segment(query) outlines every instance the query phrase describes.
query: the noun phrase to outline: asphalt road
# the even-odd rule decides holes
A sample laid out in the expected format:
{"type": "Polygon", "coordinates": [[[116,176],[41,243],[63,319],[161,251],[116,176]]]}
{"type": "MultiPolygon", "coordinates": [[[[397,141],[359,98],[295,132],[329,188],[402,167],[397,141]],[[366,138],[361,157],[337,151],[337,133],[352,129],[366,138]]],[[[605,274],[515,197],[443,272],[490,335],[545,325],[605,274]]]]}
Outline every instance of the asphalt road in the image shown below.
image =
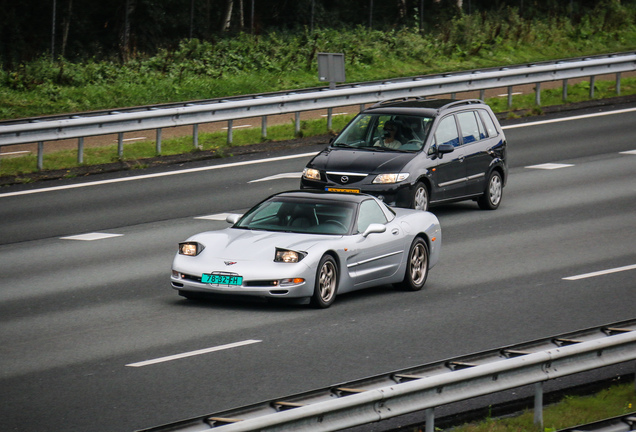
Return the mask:
{"type": "MultiPolygon", "coordinates": [[[[297,187],[299,173],[310,156],[280,153],[283,158],[260,161],[257,156],[201,162],[161,171],[116,174],[2,188],[0,192],[0,431],[130,431],[455,356],[633,318],[636,265],[636,110],[619,114],[592,116],[548,123],[549,117],[526,119],[507,126],[510,154],[510,177],[501,207],[495,212],[480,211],[472,201],[435,208],[445,234],[442,255],[422,292],[408,293],[385,287],[340,296],[329,310],[246,301],[189,302],[180,298],[169,286],[168,277],[177,242],[197,232],[225,227],[225,222],[201,217],[243,210],[271,193],[297,187]],[[611,269],[620,270],[570,281],[563,278],[611,269]],[[72,237],[91,233],[112,235],[88,241],[72,237]],[[166,357],[210,348],[206,353],[170,359],[166,357]]],[[[302,153],[316,152],[319,148],[302,149],[302,153]]]]}

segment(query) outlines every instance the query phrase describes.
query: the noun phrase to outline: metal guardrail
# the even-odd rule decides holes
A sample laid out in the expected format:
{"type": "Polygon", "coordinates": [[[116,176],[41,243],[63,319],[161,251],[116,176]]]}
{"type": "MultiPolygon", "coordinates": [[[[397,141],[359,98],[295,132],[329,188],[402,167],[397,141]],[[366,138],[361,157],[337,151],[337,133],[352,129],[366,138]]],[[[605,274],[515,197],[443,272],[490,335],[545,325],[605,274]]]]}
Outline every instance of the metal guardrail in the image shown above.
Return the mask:
{"type": "Polygon", "coordinates": [[[636,359],[636,319],[494,350],[393,372],[317,390],[151,428],[142,432],[200,432],[213,430],[221,432],[272,431],[334,431],[367,424],[418,411],[426,410],[426,432],[434,432],[434,409],[443,405],[531,384],[535,384],[535,423],[542,427],[543,383],[548,380],[636,359]]]}
{"type": "Polygon", "coordinates": [[[540,106],[540,83],[559,80],[563,81],[563,98],[567,98],[567,80],[584,77],[591,77],[590,96],[593,97],[595,76],[616,74],[617,94],[620,94],[620,77],[623,72],[636,71],[636,53],[629,52],[598,56],[469,71],[446,74],[404,78],[388,81],[341,85],[335,89],[321,88],[200,101],[183,104],[168,104],[115,111],[101,111],[75,115],[46,117],[0,122],[0,147],[38,142],[38,168],[42,168],[43,142],[78,138],[78,160],[82,163],[83,139],[90,136],[118,134],[118,153],[121,158],[123,151],[123,136],[124,132],[157,129],[157,153],[161,154],[161,132],[163,128],[193,125],[193,146],[198,147],[198,124],[228,121],[228,142],[232,143],[232,122],[237,119],[262,117],[262,134],[266,137],[267,117],[281,114],[296,113],[296,132],[300,129],[300,112],[328,109],[328,128],[331,128],[331,110],[337,107],[369,104],[385,99],[408,97],[424,97],[473,91],[479,91],[482,98],[485,90],[495,88],[508,88],[508,98],[511,103],[512,87],[527,84],[536,84],[536,103],[540,106]]]}

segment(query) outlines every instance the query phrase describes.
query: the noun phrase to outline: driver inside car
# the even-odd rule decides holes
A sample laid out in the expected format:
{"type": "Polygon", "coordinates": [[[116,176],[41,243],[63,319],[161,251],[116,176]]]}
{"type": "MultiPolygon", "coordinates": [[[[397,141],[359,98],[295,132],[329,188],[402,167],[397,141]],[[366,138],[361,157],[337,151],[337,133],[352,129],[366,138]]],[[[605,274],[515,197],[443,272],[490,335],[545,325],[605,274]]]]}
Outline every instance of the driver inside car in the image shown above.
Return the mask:
{"type": "Polygon", "coordinates": [[[390,120],[384,123],[383,130],[383,136],[377,140],[374,144],[375,147],[385,147],[393,149],[399,148],[403,143],[396,138],[397,130],[397,124],[390,120]]]}

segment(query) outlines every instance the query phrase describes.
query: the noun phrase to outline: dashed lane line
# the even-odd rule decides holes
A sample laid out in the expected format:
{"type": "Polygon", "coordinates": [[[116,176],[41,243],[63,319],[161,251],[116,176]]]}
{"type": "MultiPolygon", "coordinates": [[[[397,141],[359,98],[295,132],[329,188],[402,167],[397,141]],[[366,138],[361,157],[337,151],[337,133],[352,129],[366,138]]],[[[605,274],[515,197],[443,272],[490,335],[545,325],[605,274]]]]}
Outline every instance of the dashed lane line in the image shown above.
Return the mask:
{"type": "Polygon", "coordinates": [[[243,346],[262,342],[262,340],[247,340],[243,341],[237,342],[219,346],[192,351],[158,358],[124,365],[128,367],[141,367],[159,363],[171,361],[180,359],[214,352],[243,346]]]}
{"type": "Polygon", "coordinates": [[[70,240],[89,241],[100,240],[110,238],[123,236],[123,234],[104,233],[94,232],[93,233],[89,233],[77,235],[62,237],[59,239],[66,240],[70,240]]]}
{"type": "Polygon", "coordinates": [[[567,280],[571,281],[589,278],[606,275],[625,271],[634,270],[636,269],[636,263],[635,265],[631,265],[615,268],[604,270],[589,273],[562,278],[563,280],[567,280]]]}

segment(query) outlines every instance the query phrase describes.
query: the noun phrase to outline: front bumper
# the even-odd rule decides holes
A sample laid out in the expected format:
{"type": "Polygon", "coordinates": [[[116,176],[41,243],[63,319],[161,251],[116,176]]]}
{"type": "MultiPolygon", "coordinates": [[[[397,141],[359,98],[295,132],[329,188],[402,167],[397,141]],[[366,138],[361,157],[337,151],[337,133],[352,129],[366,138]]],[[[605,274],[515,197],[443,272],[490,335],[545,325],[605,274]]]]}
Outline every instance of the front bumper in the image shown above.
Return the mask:
{"type": "Polygon", "coordinates": [[[203,293],[222,294],[237,296],[247,296],[281,298],[299,298],[310,297],[313,293],[315,273],[304,266],[296,265],[300,271],[287,273],[291,277],[281,277],[277,275],[274,279],[271,275],[263,277],[249,277],[243,276],[243,283],[239,286],[233,286],[203,283],[201,281],[201,273],[186,270],[173,268],[170,280],[172,288],[179,291],[203,293]],[[295,278],[302,279],[302,282],[280,282],[295,278]]]}
{"type": "Polygon", "coordinates": [[[345,185],[328,182],[313,181],[301,178],[300,189],[307,189],[327,190],[327,188],[332,188],[350,190],[356,190],[362,193],[372,195],[380,199],[390,206],[410,207],[412,185],[406,181],[392,184],[366,184],[354,183],[345,185]]]}

